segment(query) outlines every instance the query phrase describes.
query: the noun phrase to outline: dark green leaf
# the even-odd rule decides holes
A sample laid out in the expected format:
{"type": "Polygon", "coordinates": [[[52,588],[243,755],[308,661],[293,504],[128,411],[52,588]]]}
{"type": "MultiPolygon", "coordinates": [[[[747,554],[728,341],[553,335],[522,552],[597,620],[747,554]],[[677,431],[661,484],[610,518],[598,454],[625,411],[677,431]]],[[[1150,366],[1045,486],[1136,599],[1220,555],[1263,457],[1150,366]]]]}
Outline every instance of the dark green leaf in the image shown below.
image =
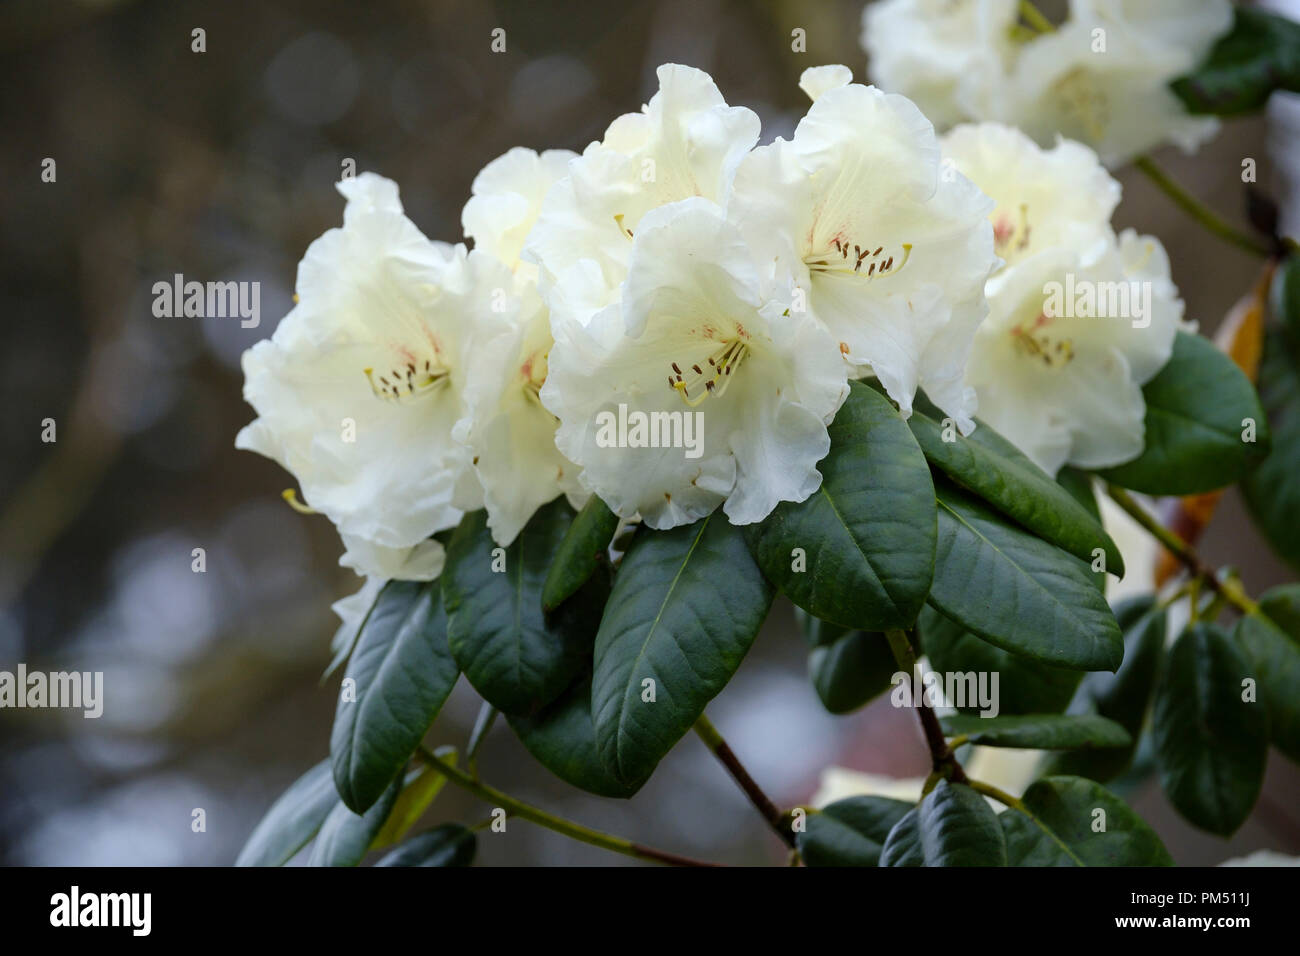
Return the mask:
{"type": "MultiPolygon", "coordinates": [[[[1053,667],[1011,654],[977,637],[933,608],[926,607],[918,622],[923,647],[932,670],[945,674],[987,675],[990,682],[997,674],[999,713],[1010,714],[1058,713],[1066,709],[1084,675],[1082,671],[1053,667]]],[[[964,712],[977,712],[982,709],[977,701],[949,702],[964,712]]]]}
{"type": "Polygon", "coordinates": [[[278,798],[255,828],[236,860],[236,866],[281,866],[291,858],[316,835],[329,813],[338,803],[329,761],[325,760],[312,768],[296,781],[278,798]]]}
{"type": "Polygon", "coordinates": [[[1201,114],[1234,115],[1252,112],[1262,108],[1275,90],[1300,91],[1300,26],[1282,17],[1238,5],[1232,29],[1217,40],[1207,59],[1189,74],[1175,81],[1171,87],[1191,112],[1201,114]]]}
{"type": "Polygon", "coordinates": [[[1281,320],[1283,333],[1293,342],[1300,341],[1300,255],[1293,254],[1278,266],[1273,278],[1271,288],[1270,311],[1281,320]]]}
{"type": "Polygon", "coordinates": [[[471,865],[476,847],[476,838],[473,832],[458,823],[445,823],[433,829],[416,835],[376,862],[375,866],[392,867],[461,867],[471,865]]]}
{"type": "Polygon", "coordinates": [[[1263,613],[1286,634],[1295,640],[1300,641],[1300,584],[1289,584],[1272,588],[1261,596],[1258,603],[1263,613]]]}
{"type": "Polygon", "coordinates": [[[804,863],[810,867],[853,866],[877,866],[883,845],[890,831],[913,807],[912,803],[875,796],[860,796],[834,802],[806,819],[804,832],[796,834],[797,847],[804,863]]]}
{"type": "Polygon", "coordinates": [[[508,721],[527,750],[544,766],[558,777],[573,786],[604,797],[628,798],[638,791],[645,778],[625,784],[616,779],[606,768],[599,755],[591,712],[591,676],[587,675],[537,715],[530,717],[507,717],[508,721]]]}
{"type": "MultiPolygon", "coordinates": [[[[1300,379],[1300,332],[1295,339],[1279,329],[1270,329],[1266,336],[1263,359],[1259,372],[1259,390],[1270,430],[1274,437],[1272,450],[1260,465],[1241,482],[1241,491],[1256,525],[1275,551],[1294,568],[1300,572],[1300,486],[1300,379]]],[[[1300,301],[1295,309],[1300,315],[1300,301]]]]}
{"type": "Polygon", "coordinates": [[[818,466],[823,478],[820,489],[803,503],[781,503],[765,521],[745,528],[746,541],[766,576],[797,605],[818,618],[848,627],[876,630],[911,626],[925,599],[933,572],[935,515],[929,468],[908,427],[886,398],[856,381],[830,428],[831,452],[818,466]]]}
{"type": "Polygon", "coordinates": [[[1087,512],[1098,522],[1102,521],[1099,507],[1093,485],[1093,479],[1089,473],[1067,466],[1059,470],[1056,481],[1069,494],[1084,507],[1087,512]]]}
{"type": "Polygon", "coordinates": [[[550,616],[543,613],[541,592],[551,561],[574,516],[562,497],[540,508],[509,548],[499,548],[490,536],[484,511],[467,514],[448,543],[446,567],[443,574],[443,595],[449,620],[448,633],[449,648],[470,682],[486,700],[506,714],[529,714],[560,696],[587,662],[595,631],[595,614],[587,601],[571,600],[550,616]]]}
{"type": "Polygon", "coordinates": [[[1095,516],[1080,504],[1072,495],[988,425],[980,422],[969,437],[962,437],[953,426],[947,428],[918,408],[908,422],[927,459],[951,480],[1041,538],[1091,564],[1096,548],[1105,554],[1107,569],[1121,578],[1124,570],[1121,554],[1095,516]]]}
{"type": "Polygon", "coordinates": [[[891,687],[891,678],[897,668],[885,635],[875,632],[849,631],[830,644],[813,648],[809,654],[808,665],[810,677],[820,699],[828,711],[835,714],[843,714],[855,710],[891,687]]]}
{"type": "Polygon", "coordinates": [[[794,610],[795,617],[810,649],[835,643],[840,638],[854,629],[820,620],[795,605],[794,610]]]}
{"type": "Polygon", "coordinates": [[[772,599],[772,590],[748,552],[740,531],[717,512],[689,526],[638,536],[622,562],[596,638],[592,706],[597,744],[605,766],[620,782],[631,787],[644,780],[667,752],[695,722],[707,704],[730,680],[761,627],[772,599]]]}
{"type": "Polygon", "coordinates": [[[1115,721],[1128,732],[1133,742],[1127,747],[1101,751],[1064,754],[1054,760],[1052,772],[1056,774],[1076,775],[1102,781],[1115,777],[1129,766],[1146,717],[1163,653],[1166,628],[1166,614],[1150,595],[1125,601],[1115,608],[1116,617],[1125,635],[1125,659],[1118,672],[1111,674],[1101,672],[1088,674],[1070,711],[1078,713],[1095,713],[1115,721]]]}
{"type": "Polygon", "coordinates": [[[1103,717],[1088,715],[1039,714],[1035,715],[1012,715],[986,718],[972,715],[956,715],[943,718],[942,723],[946,736],[966,735],[969,743],[986,746],[1051,750],[1089,750],[1125,747],[1132,744],[1132,738],[1122,726],[1103,717]]]}
{"type": "Polygon", "coordinates": [[[552,611],[578,591],[588,580],[605,559],[606,551],[618,525],[619,519],[596,494],[592,494],[587,503],[572,521],[553,559],[542,590],[543,610],[552,611]]]}
{"type": "MultiPolygon", "coordinates": [[[[1235,635],[1253,663],[1253,673],[1257,680],[1259,701],[1267,710],[1269,737],[1272,743],[1293,761],[1300,762],[1300,629],[1290,634],[1268,617],[1246,616],[1239,621],[1235,635]]],[[[1292,591],[1300,591],[1300,585],[1290,585],[1292,591]]]]}
{"type": "Polygon", "coordinates": [[[397,800],[403,781],[399,778],[394,780],[380,798],[362,815],[355,814],[344,804],[339,802],[325,819],[313,845],[308,865],[342,867],[357,866],[383,827],[397,800]]]}
{"type": "MultiPolygon", "coordinates": [[[[395,804],[383,826],[372,842],[372,849],[380,849],[397,844],[418,821],[445,785],[447,778],[434,767],[423,763],[405,775],[403,787],[395,804]]],[[[449,747],[440,747],[437,754],[454,766],[457,761],[456,751],[449,747]]]]}
{"type": "Polygon", "coordinates": [[[458,669],[448,648],[446,622],[438,583],[391,581],[386,584],[361,627],[356,647],[349,661],[331,735],[331,755],[335,783],[342,801],[355,812],[363,812],[377,800],[413,754],[457,680],[458,669]]]}
{"type": "Polygon", "coordinates": [[[998,817],[1005,833],[1009,862],[1018,866],[1170,866],[1172,860],[1156,833],[1121,800],[1093,781],[1077,777],[1057,776],[1040,779],[1027,790],[1021,801],[1026,812],[1010,808],[998,817]]]}
{"type": "Polygon", "coordinates": [[[914,808],[901,818],[888,835],[880,856],[880,866],[1004,866],[1007,861],[1006,843],[997,816],[982,796],[968,786],[940,780],[934,789],[914,808]]]}
{"type": "Polygon", "coordinates": [[[982,504],[944,481],[936,484],[940,517],[935,579],[929,600],[945,615],[991,643],[1013,653],[1054,666],[1094,670],[1115,670],[1122,660],[1123,640],[1112,613],[1090,576],[1087,564],[1013,525],[982,504]]]}
{"type": "Polygon", "coordinates": [[[1244,373],[1209,341],[1197,335],[1178,332],[1169,363],[1142,389],[1146,403],[1144,452],[1133,460],[1098,473],[1119,486],[1145,493],[1163,495],[1186,495],[1214,490],[1236,482],[1268,454],[1268,430],[1258,396],[1244,373]],[[1244,421],[1256,422],[1255,442],[1243,441],[1244,421]]]}
{"type": "Polygon", "coordinates": [[[1267,754],[1268,732],[1265,704],[1243,701],[1243,681],[1252,676],[1252,665],[1225,633],[1215,625],[1200,623],[1185,630],[1169,652],[1166,669],[1157,688],[1153,714],[1153,738],[1164,792],[1183,816],[1196,825],[1222,836],[1233,833],[1250,813],[1260,792],[1267,754]]]}

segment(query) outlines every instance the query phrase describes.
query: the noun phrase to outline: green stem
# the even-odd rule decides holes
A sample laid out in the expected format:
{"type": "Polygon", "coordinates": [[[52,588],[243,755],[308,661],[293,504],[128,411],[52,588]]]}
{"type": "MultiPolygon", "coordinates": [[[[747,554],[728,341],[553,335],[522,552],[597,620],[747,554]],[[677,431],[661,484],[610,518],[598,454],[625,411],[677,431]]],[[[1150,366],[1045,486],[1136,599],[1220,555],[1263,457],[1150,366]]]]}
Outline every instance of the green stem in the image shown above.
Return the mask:
{"type": "MultiPolygon", "coordinates": [[[[943,731],[933,710],[925,701],[924,694],[913,687],[913,698],[932,759],[932,768],[935,773],[954,782],[965,782],[967,778],[951,747],[945,741],[943,731]]],[[[908,675],[909,681],[914,680],[916,659],[906,632],[900,630],[886,630],[886,637],[898,667],[908,675]]]]}
{"type": "Polygon", "coordinates": [[[720,761],[780,839],[791,847],[795,847],[795,836],[786,816],[758,785],[740,762],[724,739],[703,713],[695,723],[694,728],[697,734],[720,761]]]}
{"type": "Polygon", "coordinates": [[[681,866],[713,866],[717,864],[696,860],[648,847],[592,829],[549,813],[518,800],[480,781],[437,756],[422,745],[417,749],[417,756],[453,783],[489,803],[507,810],[509,815],[524,819],[578,841],[642,860],[681,866]]]}
{"type": "Polygon", "coordinates": [[[1019,7],[1020,16],[1039,33],[1050,33],[1055,31],[1055,27],[1037,8],[1030,0],[1021,0],[1019,7]]]}
{"type": "Polygon", "coordinates": [[[1234,578],[1220,579],[1213,569],[1204,564],[1190,544],[1155,520],[1126,490],[1108,483],[1105,489],[1112,500],[1150,534],[1187,568],[1189,572],[1244,614],[1259,615],[1261,610],[1234,578]]]}
{"type": "Polygon", "coordinates": [[[1230,225],[1175,181],[1147,155],[1135,159],[1135,166],[1141,171],[1180,208],[1214,235],[1237,247],[1260,256],[1269,256],[1272,252],[1268,245],[1230,225]]]}

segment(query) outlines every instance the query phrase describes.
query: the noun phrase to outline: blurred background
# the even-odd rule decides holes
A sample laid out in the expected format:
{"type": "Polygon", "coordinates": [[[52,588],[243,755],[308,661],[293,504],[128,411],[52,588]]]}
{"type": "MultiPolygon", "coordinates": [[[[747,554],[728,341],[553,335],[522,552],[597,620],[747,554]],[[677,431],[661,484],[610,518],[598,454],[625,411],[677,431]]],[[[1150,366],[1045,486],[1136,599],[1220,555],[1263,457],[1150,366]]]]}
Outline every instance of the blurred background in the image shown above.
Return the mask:
{"type": "MultiPolygon", "coordinates": [[[[97,721],[63,710],[0,710],[0,862],[7,864],[229,864],[270,801],[327,752],[338,678],[320,682],[336,622],[328,606],[362,582],[335,562],[342,548],[326,518],[296,515],[279,496],[294,480],[271,461],[233,449],[235,432],[254,416],[242,399],[239,357],[289,310],[297,262],[312,239],[341,221],[342,199],[332,188],[346,159],[398,181],[407,213],[430,238],[460,240],[459,212],[477,170],[512,146],[584,148],[617,114],[635,110],[654,92],[654,67],[671,60],[711,71],[728,101],[759,112],[766,140],[789,134],[807,106],[797,76],[811,64],[847,63],[861,80],[866,59],[858,44],[862,0],[620,0],[616,3],[467,0],[369,0],[365,3],[294,0],[10,0],[1,7],[0,296],[0,670],[104,670],[106,707],[97,721]],[[193,281],[260,281],[262,324],[246,330],[237,319],[154,318],[151,286],[178,273],[193,281]],[[807,53],[791,52],[793,29],[806,30],[807,53]],[[507,51],[490,52],[494,28],[506,29],[507,51]],[[57,160],[57,181],[41,182],[44,158],[57,160]],[[206,30],[206,53],[191,52],[193,29],[206,30]],[[193,809],[205,809],[207,832],[191,832],[193,809]],[[206,550],[206,573],[190,570],[196,547],[206,550]],[[56,421],[57,442],[42,442],[43,420],[56,421]]],[[[898,776],[924,775],[928,764],[913,714],[880,700],[847,718],[825,714],[805,675],[806,653],[788,604],[780,601],[741,671],[708,712],[756,779],[783,805],[809,801],[827,765],[898,776]]],[[[550,810],[662,848],[735,863],[782,862],[784,852],[695,736],[687,736],[630,803],[588,797],[544,773],[499,721],[480,754],[483,778],[550,810]]],[[[1233,220],[1241,222],[1241,160],[1257,159],[1260,184],[1284,200],[1292,235],[1300,222],[1295,194],[1300,108],[1276,98],[1267,117],[1236,121],[1194,158],[1162,150],[1165,168],[1233,220]]],[[[1126,172],[1117,226],[1135,226],[1164,240],[1191,317],[1208,333],[1255,279],[1258,262],[1199,231],[1143,179],[1126,172]]],[[[1228,842],[1198,832],[1178,819],[1151,781],[1126,793],[1183,864],[1211,864],[1261,848],[1300,854],[1300,772],[1273,754],[1264,796],[1251,820],[1228,842]]],[[[1252,594],[1287,579],[1230,493],[1202,544],[1209,560],[1237,564],[1252,594]]],[[[480,863],[619,864],[627,861],[513,820],[506,834],[483,834],[480,863]]],[[[429,739],[463,747],[479,703],[462,680],[429,739]]],[[[489,810],[447,787],[429,819],[481,820],[489,810]]]]}

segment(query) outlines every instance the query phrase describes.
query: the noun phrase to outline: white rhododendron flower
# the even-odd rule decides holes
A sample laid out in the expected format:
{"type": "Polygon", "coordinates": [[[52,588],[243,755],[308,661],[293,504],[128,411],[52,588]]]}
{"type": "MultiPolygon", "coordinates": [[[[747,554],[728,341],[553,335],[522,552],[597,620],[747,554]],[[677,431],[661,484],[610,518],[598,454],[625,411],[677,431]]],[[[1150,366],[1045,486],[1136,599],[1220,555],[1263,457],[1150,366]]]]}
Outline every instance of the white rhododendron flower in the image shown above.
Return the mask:
{"type": "Polygon", "coordinates": [[[1219,123],[1212,117],[1192,116],[1169,88],[1170,82],[1194,69],[1233,20],[1229,0],[1073,0],[1070,19],[1057,30],[1038,37],[1022,47],[1000,118],[1015,124],[1040,142],[1049,142],[1058,134],[1089,143],[1109,166],[1122,163],[1168,141],[1189,152],[1216,133],[1219,123]]]}
{"type": "Polygon", "coordinates": [[[475,178],[471,187],[471,197],[462,209],[462,225],[466,236],[474,240],[474,249],[489,253],[524,278],[536,278],[536,267],[530,263],[520,263],[520,256],[523,246],[537,219],[544,198],[554,184],[566,175],[568,163],[578,155],[568,150],[549,150],[539,154],[531,149],[516,147],[486,165],[475,178]]]}
{"type": "Polygon", "coordinates": [[[918,386],[969,431],[975,396],[962,382],[973,332],[986,313],[983,284],[997,263],[989,215],[993,204],[965,177],[950,168],[941,176],[939,147],[931,124],[908,99],[855,83],[828,89],[826,80],[837,76],[822,69],[804,84],[818,95],[790,141],[780,139],[749,154],[738,168],[729,207],[757,259],[792,275],[806,298],[807,308],[829,331],[846,361],[860,374],[875,373],[906,417],[918,386]]]}
{"type": "Polygon", "coordinates": [[[527,242],[524,257],[540,264],[544,290],[573,266],[585,272],[594,262],[610,290],[625,278],[634,232],[642,216],[660,205],[696,196],[723,202],[736,165],[757,141],[761,122],[750,109],[728,106],[709,75],[697,69],[671,64],[658,67],[659,90],[640,112],[623,115],[610,124],[602,141],[592,143],[569,167],[569,174],[548,193],[536,226],[527,242]]]}
{"type": "Polygon", "coordinates": [[[940,130],[982,113],[1005,86],[1004,76],[1017,53],[1011,30],[1016,21],[1018,0],[884,0],[866,5],[863,14],[861,43],[868,54],[872,80],[883,89],[908,95],[940,130]]]}
{"type": "Polygon", "coordinates": [[[451,437],[460,414],[468,325],[468,281],[465,247],[430,241],[404,214],[394,183],[369,172],[337,184],[347,201],[342,228],[331,229],[311,244],[297,272],[297,303],[272,336],[245,352],[245,396],[260,416],[239,433],[235,445],[274,458],[298,479],[306,505],[326,515],[338,528],[348,549],[342,563],[364,574],[429,580],[441,572],[442,548],[428,536],[457,522],[461,512],[452,504],[457,484],[473,486],[466,450],[451,437]]]}
{"type": "Polygon", "coordinates": [[[1127,230],[1115,243],[1104,238],[1090,251],[1063,247],[1046,250],[995,276],[988,284],[990,315],[978,333],[967,380],[977,389],[981,417],[1053,476],[1064,463],[1087,469],[1109,467],[1138,456],[1144,447],[1145,404],[1141,389],[1168,361],[1184,307],[1171,280],[1168,259],[1159,240],[1127,230]]]}
{"type": "Polygon", "coordinates": [[[565,492],[576,505],[583,498],[576,467],[555,446],[556,419],[541,403],[538,392],[546,378],[552,339],[549,314],[537,291],[537,267],[518,258],[548,192],[562,178],[575,154],[561,149],[541,153],[517,147],[487,165],[474,180],[473,195],[462,211],[462,223],[476,245],[469,257],[473,285],[488,308],[475,318],[475,341],[469,359],[464,394],[465,416],[457,425],[455,436],[466,444],[481,487],[490,530],[498,544],[509,545],[539,507],[565,492]]]}
{"type": "Polygon", "coordinates": [[[1028,21],[1019,24],[1017,0],[882,0],[865,8],[863,38],[873,80],[885,89],[912,97],[941,130],[964,120],[997,121],[1017,126],[1045,146],[1061,135],[1092,145],[1107,165],[1117,165],[1169,141],[1191,152],[1219,128],[1215,118],[1190,115],[1168,85],[1195,68],[1233,23],[1230,0],[1071,0],[1068,19],[1056,28],[1042,31],[1028,21]]]}
{"type": "Polygon", "coordinates": [[[751,251],[717,204],[697,197],[665,206],[647,214],[638,222],[622,299],[595,313],[586,325],[576,322],[560,325],[541,399],[562,420],[556,441],[568,457],[583,466],[582,481],[621,516],[639,514],[650,527],[663,529],[695,521],[721,504],[733,524],[763,520],[780,501],[803,501],[821,485],[816,463],[829,452],[828,424],[847,394],[846,368],[830,335],[808,313],[791,310],[792,284],[763,274],[751,251]]]}
{"type": "Polygon", "coordinates": [[[1095,152],[1079,143],[1059,139],[1053,149],[1043,149],[1017,129],[993,123],[959,126],[942,138],[943,157],[994,201],[992,219],[996,253],[1010,266],[1044,250],[1061,246],[1082,250],[1113,234],[1110,219],[1120,199],[1121,186],[1101,165],[1095,152]]]}

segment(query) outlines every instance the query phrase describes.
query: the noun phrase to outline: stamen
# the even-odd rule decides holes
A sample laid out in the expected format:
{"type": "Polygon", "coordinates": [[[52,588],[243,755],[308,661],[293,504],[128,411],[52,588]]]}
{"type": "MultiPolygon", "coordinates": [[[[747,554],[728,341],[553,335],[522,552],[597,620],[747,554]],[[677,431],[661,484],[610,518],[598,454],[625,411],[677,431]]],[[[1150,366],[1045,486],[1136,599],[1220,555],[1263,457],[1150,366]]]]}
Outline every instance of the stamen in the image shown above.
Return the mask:
{"type": "Polygon", "coordinates": [[[855,276],[869,281],[895,275],[903,269],[910,259],[912,244],[904,242],[901,246],[902,256],[895,267],[895,255],[891,253],[883,262],[880,258],[886,247],[881,244],[872,250],[857,243],[852,244],[853,254],[850,266],[849,247],[851,243],[836,237],[831,239],[833,250],[810,255],[804,260],[812,272],[841,276],[855,276]],[[834,258],[837,251],[840,255],[839,261],[834,258]]]}
{"type": "Polygon", "coordinates": [[[419,369],[414,362],[409,362],[404,366],[390,370],[385,374],[377,375],[372,367],[363,370],[375,396],[386,401],[397,402],[412,400],[431,393],[448,380],[450,371],[425,359],[419,369]]]}
{"type": "Polygon", "coordinates": [[[668,383],[680,396],[689,407],[696,407],[710,396],[721,397],[725,392],[735,370],[749,354],[749,347],[737,338],[728,342],[707,359],[709,372],[704,372],[699,364],[691,364],[695,375],[688,378],[683,375],[678,364],[674,361],[671,366],[676,374],[668,376],[668,383]]]}
{"type": "Polygon", "coordinates": [[[290,488],[282,491],[282,497],[294,511],[306,515],[314,515],[320,513],[299,500],[295,489],[290,488]]]}
{"type": "Polygon", "coordinates": [[[1040,330],[1050,326],[1050,318],[1041,312],[1026,329],[1026,323],[1019,324],[1011,330],[1014,346],[1023,354],[1030,358],[1041,362],[1048,368],[1060,368],[1072,361],[1075,355],[1071,338],[1054,339],[1046,332],[1040,330]]]}

